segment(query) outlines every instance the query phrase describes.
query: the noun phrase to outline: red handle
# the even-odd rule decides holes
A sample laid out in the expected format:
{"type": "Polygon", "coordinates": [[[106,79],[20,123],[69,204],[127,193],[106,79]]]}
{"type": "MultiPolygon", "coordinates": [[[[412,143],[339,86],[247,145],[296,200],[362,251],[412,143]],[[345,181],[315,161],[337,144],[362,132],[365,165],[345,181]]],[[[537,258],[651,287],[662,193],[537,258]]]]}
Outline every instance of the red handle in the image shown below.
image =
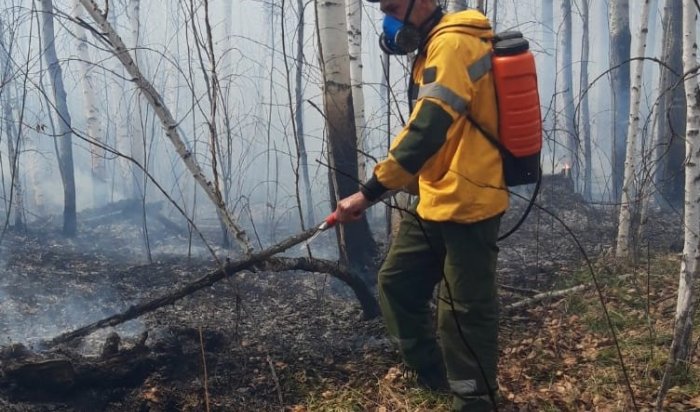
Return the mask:
{"type": "Polygon", "coordinates": [[[329,215],[325,218],[325,223],[326,223],[328,227],[330,227],[334,226],[337,222],[337,216],[335,211],[329,215]]]}

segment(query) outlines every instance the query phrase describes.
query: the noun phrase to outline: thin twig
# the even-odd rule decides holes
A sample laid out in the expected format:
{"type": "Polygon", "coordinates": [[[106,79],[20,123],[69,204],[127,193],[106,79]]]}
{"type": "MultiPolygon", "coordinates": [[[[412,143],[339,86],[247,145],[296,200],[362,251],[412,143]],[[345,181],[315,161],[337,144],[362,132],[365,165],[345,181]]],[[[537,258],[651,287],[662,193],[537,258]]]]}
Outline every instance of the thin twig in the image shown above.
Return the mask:
{"type": "Polygon", "coordinates": [[[205,400],[205,407],[207,412],[210,412],[210,401],[208,389],[208,377],[203,338],[202,328],[200,325],[198,329],[199,333],[200,345],[201,351],[203,370],[203,380],[205,400]]]}
{"type": "Polygon", "coordinates": [[[267,361],[270,367],[272,377],[277,391],[278,397],[278,399],[280,403],[280,407],[283,408],[284,406],[282,391],[280,386],[278,377],[275,370],[274,365],[270,356],[268,354],[267,356],[267,361]]]}

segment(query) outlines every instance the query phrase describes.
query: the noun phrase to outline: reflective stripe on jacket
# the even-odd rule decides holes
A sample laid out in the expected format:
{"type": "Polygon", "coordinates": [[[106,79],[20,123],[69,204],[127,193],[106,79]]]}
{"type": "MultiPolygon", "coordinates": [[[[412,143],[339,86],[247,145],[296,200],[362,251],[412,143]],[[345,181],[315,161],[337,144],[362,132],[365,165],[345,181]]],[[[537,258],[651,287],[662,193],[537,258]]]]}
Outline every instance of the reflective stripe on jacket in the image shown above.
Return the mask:
{"type": "Polygon", "coordinates": [[[407,186],[418,177],[418,187],[420,200],[417,212],[423,219],[435,221],[449,221],[467,223],[483,220],[503,212],[508,207],[508,195],[503,178],[502,163],[499,151],[463,116],[467,111],[486,130],[497,136],[497,104],[490,64],[491,40],[493,36],[488,19],[478,11],[468,10],[444,16],[431,31],[423,51],[417,58],[412,75],[412,79],[418,91],[409,122],[391,144],[389,156],[375,166],[373,177],[367,185],[388,189],[397,189],[407,186]]]}

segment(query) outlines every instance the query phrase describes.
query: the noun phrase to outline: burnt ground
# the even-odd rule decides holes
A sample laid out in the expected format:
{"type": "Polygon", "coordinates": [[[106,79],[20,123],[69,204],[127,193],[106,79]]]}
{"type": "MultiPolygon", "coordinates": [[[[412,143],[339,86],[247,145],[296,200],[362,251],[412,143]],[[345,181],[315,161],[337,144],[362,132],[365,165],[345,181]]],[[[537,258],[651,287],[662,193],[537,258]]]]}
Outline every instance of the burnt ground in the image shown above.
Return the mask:
{"type": "MultiPolygon", "coordinates": [[[[447,410],[446,396],[414,396],[412,380],[401,373],[399,356],[387,339],[380,319],[364,321],[359,306],[346,289],[325,274],[302,272],[257,273],[243,272],[170,305],[113,329],[99,331],[78,342],[48,349],[42,341],[164,294],[215,269],[208,257],[188,258],[167,245],[187,243],[181,233],[152,239],[154,263],[145,264],[139,225],[116,221],[102,224],[94,220],[81,226],[78,238],[69,241],[58,235],[56,222],[45,222],[22,233],[8,232],[3,240],[0,282],[0,411],[200,411],[209,409],[218,411],[395,410],[447,410]]],[[[588,365],[588,373],[598,373],[589,352],[612,346],[605,333],[580,326],[576,315],[568,312],[561,298],[550,298],[504,314],[502,321],[501,410],[541,410],[547,404],[558,410],[581,410],[604,404],[603,410],[625,410],[624,391],[618,376],[611,391],[589,396],[576,391],[585,376],[567,373],[571,357],[561,347],[577,352],[575,359],[588,365]],[[528,370],[522,365],[548,359],[553,363],[528,370]],[[565,370],[561,374],[547,375],[542,368],[565,370]],[[533,355],[533,346],[547,356],[533,355]],[[587,347],[574,348],[583,341],[587,347]]],[[[582,265],[582,256],[568,231],[551,215],[536,208],[520,230],[500,244],[499,280],[504,307],[540,292],[591,282],[582,265]]],[[[617,219],[612,208],[587,205],[567,189],[566,182],[551,181],[543,187],[539,203],[569,226],[595,263],[598,276],[612,278],[630,269],[609,261],[617,219]]],[[[655,215],[643,251],[665,254],[682,239],[678,215],[655,215]]],[[[504,230],[511,227],[525,205],[518,200],[504,219],[504,230]]],[[[637,394],[651,403],[651,395],[640,387],[637,394]]],[[[674,303],[660,294],[659,301],[674,303]]]]}

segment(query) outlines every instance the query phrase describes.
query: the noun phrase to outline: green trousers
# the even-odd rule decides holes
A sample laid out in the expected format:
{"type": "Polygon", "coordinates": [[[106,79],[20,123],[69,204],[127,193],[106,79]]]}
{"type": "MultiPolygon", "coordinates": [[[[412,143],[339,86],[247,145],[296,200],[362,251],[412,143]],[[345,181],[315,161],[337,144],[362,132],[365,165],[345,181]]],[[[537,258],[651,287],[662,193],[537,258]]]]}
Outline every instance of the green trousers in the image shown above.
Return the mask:
{"type": "Polygon", "coordinates": [[[397,341],[405,363],[418,372],[442,367],[443,361],[451,391],[454,395],[453,411],[490,411],[493,407],[489,399],[489,388],[496,392],[498,319],[498,308],[495,272],[498,249],[496,245],[501,216],[470,224],[426,221],[408,213],[403,220],[378,277],[380,304],[389,335],[397,341]],[[435,319],[429,306],[435,287],[438,283],[437,328],[439,344],[435,332],[435,319]]]}

